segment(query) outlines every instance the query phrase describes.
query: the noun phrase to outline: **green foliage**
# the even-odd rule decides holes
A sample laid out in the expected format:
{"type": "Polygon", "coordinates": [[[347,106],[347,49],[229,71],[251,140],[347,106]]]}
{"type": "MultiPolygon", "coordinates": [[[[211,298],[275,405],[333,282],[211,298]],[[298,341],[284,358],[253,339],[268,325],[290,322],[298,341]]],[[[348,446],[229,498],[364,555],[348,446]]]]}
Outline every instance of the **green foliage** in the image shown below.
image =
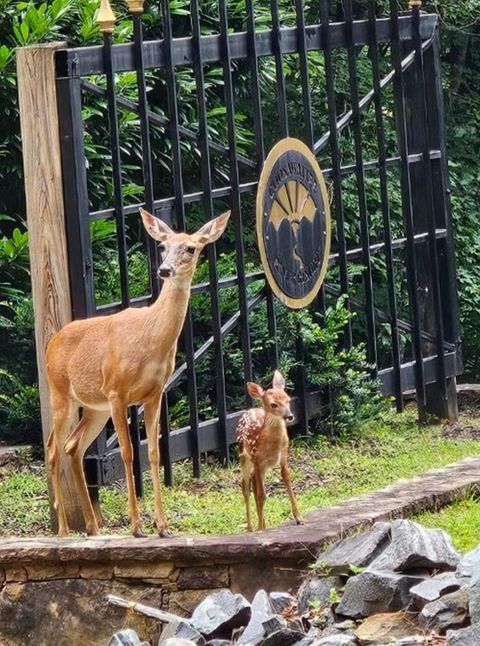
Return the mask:
{"type": "Polygon", "coordinates": [[[20,378],[0,368],[0,421],[3,427],[2,438],[6,441],[15,444],[25,442],[31,442],[38,443],[41,439],[40,409],[38,388],[24,383],[20,378]]]}

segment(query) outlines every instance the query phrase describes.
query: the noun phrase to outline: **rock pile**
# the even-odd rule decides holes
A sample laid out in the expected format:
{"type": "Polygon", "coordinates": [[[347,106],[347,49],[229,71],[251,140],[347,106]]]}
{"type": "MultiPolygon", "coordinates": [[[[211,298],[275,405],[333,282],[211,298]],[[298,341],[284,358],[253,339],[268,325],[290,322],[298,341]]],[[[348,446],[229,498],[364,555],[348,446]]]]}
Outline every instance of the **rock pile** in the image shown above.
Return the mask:
{"type": "MultiPolygon", "coordinates": [[[[225,646],[239,644],[246,646],[420,646],[480,646],[480,547],[463,557],[454,548],[449,537],[443,530],[427,529],[409,520],[397,520],[390,523],[378,523],[369,531],[339,541],[320,554],[311,577],[305,581],[295,597],[287,593],[259,590],[250,604],[242,595],[223,590],[210,595],[198,605],[189,619],[179,618],[164,627],[158,646],[225,646]]],[[[108,646],[144,646],[135,633],[124,630],[114,636],[108,646]]]]}

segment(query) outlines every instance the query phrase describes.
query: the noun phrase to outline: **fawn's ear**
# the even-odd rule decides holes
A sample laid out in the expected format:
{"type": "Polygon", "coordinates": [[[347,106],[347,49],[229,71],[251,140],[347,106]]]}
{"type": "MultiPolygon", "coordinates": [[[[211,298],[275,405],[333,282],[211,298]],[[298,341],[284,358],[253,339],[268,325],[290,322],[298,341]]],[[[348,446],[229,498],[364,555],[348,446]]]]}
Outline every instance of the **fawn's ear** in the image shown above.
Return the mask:
{"type": "Polygon", "coordinates": [[[162,242],[166,240],[168,236],[174,234],[174,232],[168,225],[157,218],[142,208],[139,208],[144,226],[148,234],[157,241],[162,242]]]}
{"type": "Polygon", "coordinates": [[[264,394],[264,391],[262,387],[256,384],[251,382],[247,382],[247,390],[250,396],[254,398],[262,398],[264,394]]]}
{"type": "Polygon", "coordinates": [[[285,389],[285,380],[281,373],[277,370],[276,370],[273,377],[272,386],[275,389],[285,389]]]}
{"type": "Polygon", "coordinates": [[[200,243],[204,245],[214,242],[220,238],[226,228],[231,212],[228,211],[223,214],[210,221],[203,226],[201,228],[195,235],[200,243]]]}

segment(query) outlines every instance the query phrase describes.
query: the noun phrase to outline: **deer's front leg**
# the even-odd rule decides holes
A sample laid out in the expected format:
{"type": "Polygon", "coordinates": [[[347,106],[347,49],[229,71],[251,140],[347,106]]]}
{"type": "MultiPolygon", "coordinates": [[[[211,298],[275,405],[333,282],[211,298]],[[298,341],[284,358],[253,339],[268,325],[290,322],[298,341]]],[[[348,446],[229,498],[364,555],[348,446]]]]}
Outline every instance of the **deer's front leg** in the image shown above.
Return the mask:
{"type": "Polygon", "coordinates": [[[252,465],[249,458],[246,454],[242,453],[240,455],[240,460],[242,476],[242,481],[241,485],[246,509],[247,531],[249,532],[253,532],[253,526],[251,518],[250,499],[250,494],[252,471],[252,465]]]}
{"type": "Polygon", "coordinates": [[[303,522],[302,518],[299,511],[295,495],[293,489],[290,474],[290,470],[288,466],[287,459],[287,453],[282,453],[280,466],[281,470],[281,477],[287,489],[288,494],[290,501],[293,516],[298,524],[302,524],[303,522]]]}
{"type": "Polygon", "coordinates": [[[162,490],[159,473],[160,460],[159,443],[159,420],[162,395],[156,397],[144,405],[144,416],[148,446],[148,452],[154,495],[154,508],[155,524],[159,535],[163,537],[170,537],[171,533],[168,529],[168,525],[164,509],[162,490]]]}
{"type": "Polygon", "coordinates": [[[130,437],[127,420],[127,407],[126,403],[116,396],[111,396],[109,401],[111,416],[117,433],[121,454],[125,469],[127,486],[129,514],[132,527],[132,532],[135,537],[145,537],[141,527],[141,522],[136,495],[133,473],[133,449],[130,437]]]}

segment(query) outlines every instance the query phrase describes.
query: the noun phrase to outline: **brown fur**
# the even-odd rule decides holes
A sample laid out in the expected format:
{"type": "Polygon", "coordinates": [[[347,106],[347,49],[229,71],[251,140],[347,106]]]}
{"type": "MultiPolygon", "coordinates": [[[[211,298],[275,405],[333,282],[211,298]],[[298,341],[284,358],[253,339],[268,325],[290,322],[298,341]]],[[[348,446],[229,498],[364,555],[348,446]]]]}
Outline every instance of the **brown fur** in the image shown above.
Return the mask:
{"type": "Polygon", "coordinates": [[[98,523],[90,501],[83,471],[83,458],[86,450],[100,432],[110,415],[114,423],[126,472],[129,512],[134,536],[142,535],[141,521],[136,499],[132,468],[133,454],[127,422],[127,407],[136,404],[143,404],[155,501],[155,520],[158,532],[164,534],[167,527],[159,478],[159,420],[161,399],[165,385],[174,370],[177,341],[183,325],[189,301],[191,284],[200,253],[205,245],[218,239],[225,229],[229,216],[229,212],[208,223],[195,234],[176,233],[142,209],[142,217],[147,232],[166,247],[160,270],[169,275],[157,300],[151,307],[130,308],[113,315],[72,322],[57,333],[48,346],[46,356],[47,375],[53,412],[53,426],[48,443],[48,458],[51,470],[60,535],[69,534],[60,483],[59,453],[64,450],[70,457],[88,534],[98,534],[98,523]],[[79,407],[83,408],[82,418],[69,437],[65,437],[79,407]]]}
{"type": "Polygon", "coordinates": [[[237,428],[237,440],[239,445],[242,474],[242,489],[246,506],[247,524],[247,531],[253,531],[250,507],[250,492],[253,488],[258,518],[258,526],[260,530],[265,529],[264,504],[266,497],[264,482],[266,472],[273,467],[280,465],[282,479],[286,485],[294,518],[299,524],[302,522],[293,490],[288,465],[288,456],[289,440],[285,420],[293,418],[290,408],[290,398],[284,390],[285,383],[280,373],[276,371],[274,376],[273,387],[265,391],[256,384],[248,383],[247,387],[250,395],[262,400],[263,408],[251,408],[240,418],[237,428]]]}

